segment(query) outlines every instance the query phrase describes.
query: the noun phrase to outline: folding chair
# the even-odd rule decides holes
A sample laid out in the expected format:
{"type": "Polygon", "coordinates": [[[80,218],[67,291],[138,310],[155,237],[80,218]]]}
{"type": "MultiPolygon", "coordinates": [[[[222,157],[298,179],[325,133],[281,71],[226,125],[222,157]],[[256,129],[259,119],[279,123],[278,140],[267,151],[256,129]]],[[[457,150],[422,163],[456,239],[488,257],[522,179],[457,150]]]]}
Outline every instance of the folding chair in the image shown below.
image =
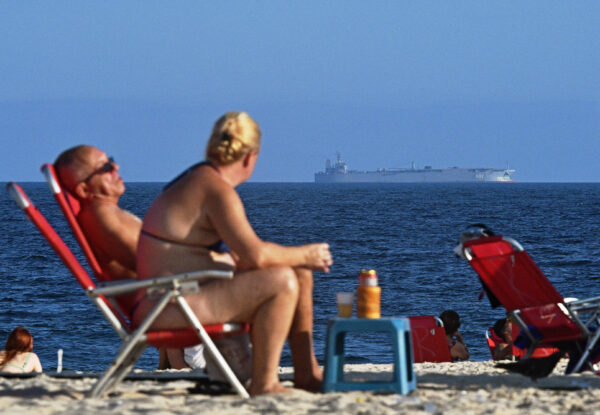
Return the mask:
{"type": "Polygon", "coordinates": [[[445,330],[443,326],[443,322],[438,318],[433,316],[409,316],[412,339],[414,363],[431,362],[452,362],[445,330]]]}
{"type": "Polygon", "coordinates": [[[530,358],[538,347],[556,347],[562,350],[575,346],[582,353],[576,362],[568,367],[568,373],[580,371],[584,364],[595,370],[589,358],[591,353],[598,345],[600,330],[596,330],[600,325],[600,297],[568,302],[560,295],[517,241],[507,237],[494,235],[463,241],[461,249],[462,254],[477,273],[493,306],[503,305],[530,344],[522,360],[530,358]]]}
{"type": "Polygon", "coordinates": [[[147,346],[179,348],[191,346],[202,342],[234,390],[243,397],[248,398],[248,394],[210,338],[215,337],[247,331],[247,325],[231,323],[202,326],[183,296],[199,291],[199,281],[209,278],[231,279],[234,273],[228,271],[206,270],[144,280],[124,280],[100,282],[97,286],[71,251],[18,184],[11,182],[7,184],[7,190],[44,237],[121,338],[122,343],[119,352],[109,367],[96,383],[90,393],[90,397],[101,397],[122,380],[131,370],[147,346]],[[124,311],[118,312],[118,304],[112,301],[116,298],[134,293],[140,289],[147,289],[149,295],[155,295],[158,299],[156,306],[137,327],[132,327],[123,316],[128,317],[124,311]],[[189,329],[166,330],[149,330],[152,324],[171,300],[176,302],[191,325],[189,329]]]}

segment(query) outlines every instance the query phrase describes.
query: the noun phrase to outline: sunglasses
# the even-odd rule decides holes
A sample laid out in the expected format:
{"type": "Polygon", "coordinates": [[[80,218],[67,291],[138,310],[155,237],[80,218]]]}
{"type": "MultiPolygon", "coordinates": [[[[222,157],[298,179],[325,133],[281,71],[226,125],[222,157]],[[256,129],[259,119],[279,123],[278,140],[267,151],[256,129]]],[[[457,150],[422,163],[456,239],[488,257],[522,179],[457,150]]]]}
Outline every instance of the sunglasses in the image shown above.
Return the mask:
{"type": "Polygon", "coordinates": [[[115,162],[113,157],[109,157],[107,162],[98,169],[93,172],[85,178],[82,182],[87,182],[93,177],[98,174],[101,174],[111,172],[115,170],[116,168],[114,164],[115,162]]]}

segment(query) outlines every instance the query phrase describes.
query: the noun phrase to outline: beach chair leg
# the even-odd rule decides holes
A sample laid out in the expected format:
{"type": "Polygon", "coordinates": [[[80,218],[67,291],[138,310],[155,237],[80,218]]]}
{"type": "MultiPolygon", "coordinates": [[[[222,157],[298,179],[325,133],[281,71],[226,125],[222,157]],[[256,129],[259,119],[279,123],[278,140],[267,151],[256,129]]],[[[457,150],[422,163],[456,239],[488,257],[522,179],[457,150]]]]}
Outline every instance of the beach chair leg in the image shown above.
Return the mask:
{"type": "Polygon", "coordinates": [[[102,376],[96,383],[89,395],[89,397],[96,398],[102,397],[116,385],[121,382],[123,378],[127,375],[146,349],[148,344],[142,342],[132,349],[127,354],[119,353],[112,365],[102,376]]]}
{"type": "Polygon", "coordinates": [[[219,351],[214,343],[194,313],[185,299],[181,295],[177,295],[176,299],[182,310],[200,338],[205,345],[210,355],[217,364],[222,373],[229,382],[235,391],[241,396],[248,399],[250,396],[219,351]]]}
{"type": "Polygon", "coordinates": [[[144,340],[145,333],[160,314],[172,298],[179,294],[178,290],[170,290],[162,296],[156,305],[140,325],[122,345],[120,350],[109,368],[96,384],[90,393],[90,397],[101,397],[109,388],[113,386],[124,377],[139,358],[147,346],[144,340]]]}
{"type": "MultiPolygon", "coordinates": [[[[587,361],[589,356],[592,351],[596,346],[600,337],[600,328],[595,332],[593,337],[588,341],[586,347],[577,363],[574,367],[571,373],[578,373],[581,368],[587,361]]],[[[589,362],[590,366],[591,368],[591,362],[589,362]]]]}

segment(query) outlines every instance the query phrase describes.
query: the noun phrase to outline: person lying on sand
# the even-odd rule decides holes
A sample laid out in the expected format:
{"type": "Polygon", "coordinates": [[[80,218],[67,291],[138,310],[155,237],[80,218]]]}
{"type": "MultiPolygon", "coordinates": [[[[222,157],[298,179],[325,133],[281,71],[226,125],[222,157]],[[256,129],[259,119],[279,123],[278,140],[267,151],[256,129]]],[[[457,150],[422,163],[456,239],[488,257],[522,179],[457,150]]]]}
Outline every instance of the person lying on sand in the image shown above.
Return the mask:
{"type": "MultiPolygon", "coordinates": [[[[312,269],[328,272],[332,262],[328,244],[322,243],[288,247],[261,240],[256,234],[247,219],[243,204],[234,188],[249,179],[255,167],[260,147],[260,129],[247,113],[230,111],[216,122],[206,149],[206,160],[191,167],[171,182],[152,204],[145,217],[138,247],[138,278],[147,278],[205,269],[223,269],[236,270],[232,280],[211,280],[204,282],[200,292],[185,297],[202,324],[232,321],[250,322],[253,351],[252,381],[249,391],[251,395],[285,391],[278,378],[278,367],[285,339],[289,340],[295,372],[295,387],[319,391],[323,376],[313,351],[313,282],[312,269]]],[[[188,322],[175,305],[169,305],[157,319],[154,329],[187,327],[188,322]]],[[[154,306],[154,301],[144,296],[134,314],[134,321],[141,321],[154,306]]]]}

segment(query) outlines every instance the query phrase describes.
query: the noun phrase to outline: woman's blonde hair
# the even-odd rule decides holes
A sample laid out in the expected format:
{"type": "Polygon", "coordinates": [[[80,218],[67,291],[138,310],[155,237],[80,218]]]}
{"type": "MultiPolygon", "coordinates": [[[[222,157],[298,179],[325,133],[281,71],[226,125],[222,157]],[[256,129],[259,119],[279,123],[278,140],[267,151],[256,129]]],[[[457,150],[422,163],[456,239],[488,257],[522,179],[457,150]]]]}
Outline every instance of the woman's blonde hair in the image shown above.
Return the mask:
{"type": "Polygon", "coordinates": [[[259,150],[261,134],[257,123],[245,112],[226,112],[215,124],[206,149],[206,159],[210,161],[216,162],[224,165],[233,163],[240,159],[251,151],[255,150],[259,150]]]}

